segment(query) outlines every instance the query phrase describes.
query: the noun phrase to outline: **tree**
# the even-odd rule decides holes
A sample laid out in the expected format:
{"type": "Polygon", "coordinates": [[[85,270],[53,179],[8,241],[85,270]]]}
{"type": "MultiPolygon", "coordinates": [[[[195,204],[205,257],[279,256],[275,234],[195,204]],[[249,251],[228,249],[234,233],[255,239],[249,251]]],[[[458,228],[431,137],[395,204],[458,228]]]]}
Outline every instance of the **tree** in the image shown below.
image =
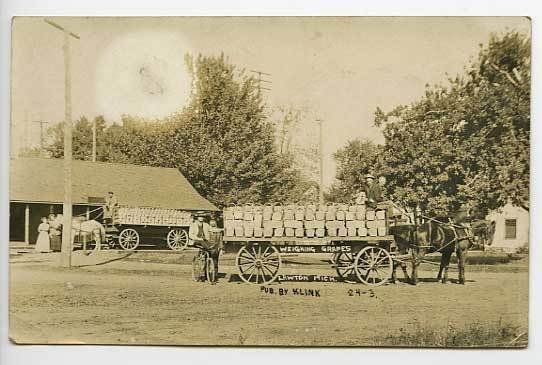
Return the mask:
{"type": "MultiPolygon", "coordinates": [[[[92,124],[84,115],[74,122],[72,133],[72,153],[73,159],[80,160],[92,160],[92,124]]],[[[52,158],[62,158],[64,149],[64,125],[62,121],[49,128],[48,132],[50,143],[45,146],[46,151],[52,158]]],[[[95,118],[97,141],[97,160],[102,161],[106,159],[105,146],[100,142],[106,132],[106,123],[102,115],[95,118]]]]}
{"type": "Polygon", "coordinates": [[[308,109],[304,108],[298,108],[292,105],[282,106],[275,108],[272,118],[276,132],[276,141],[279,154],[281,158],[291,162],[293,168],[300,171],[302,180],[308,180],[308,185],[304,186],[309,190],[304,191],[305,198],[312,201],[318,201],[319,161],[319,133],[318,126],[313,119],[309,117],[308,109]]]}
{"type": "Polygon", "coordinates": [[[529,209],[529,194],[530,166],[529,162],[530,136],[530,80],[531,76],[530,47],[530,38],[519,33],[511,32],[500,37],[493,35],[490,39],[488,47],[481,50],[478,61],[471,66],[465,88],[469,93],[469,102],[461,138],[465,138],[465,150],[470,151],[479,158],[473,159],[463,155],[463,160],[471,164],[467,171],[465,185],[461,187],[462,194],[470,198],[486,202],[489,208],[501,207],[508,202],[529,209]]]}
{"type": "Polygon", "coordinates": [[[377,108],[375,115],[375,125],[384,127],[383,131],[386,141],[386,154],[384,165],[394,198],[412,205],[419,204],[424,210],[438,214],[444,214],[464,204],[475,205],[485,209],[494,209],[502,206],[508,202],[528,208],[530,107],[530,38],[514,31],[500,36],[492,34],[487,46],[481,46],[478,58],[470,63],[465,73],[449,79],[447,85],[428,86],[424,97],[408,106],[399,106],[387,114],[377,108]]]}
{"type": "Polygon", "coordinates": [[[340,149],[334,153],[333,157],[336,163],[336,182],[331,186],[330,190],[326,195],[326,200],[333,202],[350,202],[354,194],[360,189],[365,189],[365,176],[369,173],[376,175],[381,175],[382,170],[382,158],[384,151],[382,146],[376,144],[369,140],[364,140],[356,139],[348,142],[346,146],[340,149]]]}
{"type": "Polygon", "coordinates": [[[273,125],[265,118],[263,102],[257,90],[256,81],[242,72],[237,77],[235,67],[227,63],[224,55],[217,57],[200,56],[186,59],[194,79],[194,88],[189,106],[181,113],[171,118],[178,121],[179,126],[175,132],[172,149],[176,155],[173,160],[198,191],[219,206],[249,203],[285,202],[293,198],[291,193],[300,181],[299,172],[291,168],[291,160],[280,158],[277,152],[273,125]]]}

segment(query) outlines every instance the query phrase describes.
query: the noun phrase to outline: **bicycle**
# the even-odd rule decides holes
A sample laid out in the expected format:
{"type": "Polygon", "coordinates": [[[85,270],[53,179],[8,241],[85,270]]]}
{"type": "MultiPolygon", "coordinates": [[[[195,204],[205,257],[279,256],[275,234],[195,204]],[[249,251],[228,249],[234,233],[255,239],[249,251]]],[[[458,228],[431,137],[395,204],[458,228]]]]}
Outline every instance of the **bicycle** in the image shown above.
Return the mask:
{"type": "Polygon", "coordinates": [[[216,283],[216,275],[215,266],[213,260],[210,255],[207,249],[200,245],[195,245],[193,246],[199,248],[198,254],[193,258],[192,263],[192,277],[194,281],[207,281],[213,284],[216,283]]]}

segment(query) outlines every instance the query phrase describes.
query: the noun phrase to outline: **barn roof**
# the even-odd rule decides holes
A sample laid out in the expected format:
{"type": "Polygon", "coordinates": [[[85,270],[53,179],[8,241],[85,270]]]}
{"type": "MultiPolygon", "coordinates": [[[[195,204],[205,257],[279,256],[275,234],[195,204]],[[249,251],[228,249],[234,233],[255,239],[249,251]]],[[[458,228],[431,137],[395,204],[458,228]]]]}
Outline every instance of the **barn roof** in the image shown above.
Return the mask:
{"type": "MultiPolygon", "coordinates": [[[[119,200],[119,204],[124,205],[142,207],[169,208],[191,210],[218,210],[215,206],[199,194],[183,175],[176,169],[112,163],[81,161],[73,160],[72,171],[72,196],[73,204],[86,204],[100,202],[106,196],[108,191],[113,191],[119,200]]],[[[63,171],[63,159],[28,158],[11,159],[10,174],[10,201],[23,202],[62,203],[64,194],[63,171]]]]}

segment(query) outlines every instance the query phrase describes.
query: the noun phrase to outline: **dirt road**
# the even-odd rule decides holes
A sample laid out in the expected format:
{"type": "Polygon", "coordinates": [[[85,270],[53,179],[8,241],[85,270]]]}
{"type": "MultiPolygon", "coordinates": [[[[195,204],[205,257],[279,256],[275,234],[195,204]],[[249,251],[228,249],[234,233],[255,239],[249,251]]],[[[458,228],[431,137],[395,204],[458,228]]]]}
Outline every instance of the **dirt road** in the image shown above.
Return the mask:
{"type": "MultiPolygon", "coordinates": [[[[526,263],[518,270],[501,272],[473,270],[467,273],[467,285],[448,284],[444,285],[428,280],[415,287],[404,283],[371,289],[360,284],[287,282],[260,287],[229,280],[231,276],[223,277],[216,286],[193,282],[190,277],[190,265],[155,263],[135,255],[103,264],[66,269],[59,268],[49,259],[12,260],[10,267],[10,337],[18,343],[81,343],[203,345],[373,345],[377,338],[419,326],[427,326],[438,329],[451,327],[460,328],[473,323],[488,324],[500,321],[513,324],[526,331],[528,303],[528,275],[526,263]]],[[[319,265],[289,264],[284,273],[303,273],[333,275],[332,269],[319,265]]],[[[432,278],[436,273],[421,271],[421,278],[432,278]]],[[[235,268],[222,265],[221,272],[232,273],[235,268]]]]}

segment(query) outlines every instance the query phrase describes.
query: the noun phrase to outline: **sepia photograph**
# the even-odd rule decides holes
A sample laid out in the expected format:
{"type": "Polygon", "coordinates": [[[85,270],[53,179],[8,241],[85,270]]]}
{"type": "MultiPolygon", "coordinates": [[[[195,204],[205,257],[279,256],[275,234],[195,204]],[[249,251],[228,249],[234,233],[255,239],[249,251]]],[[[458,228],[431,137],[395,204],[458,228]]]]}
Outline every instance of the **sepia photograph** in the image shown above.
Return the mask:
{"type": "Polygon", "coordinates": [[[529,345],[529,273],[531,90],[531,19],[523,16],[477,17],[245,16],[106,17],[14,16],[11,25],[11,55],[9,193],[9,336],[14,345],[41,344],[322,347],[478,348],[519,349],[529,345]]]}

